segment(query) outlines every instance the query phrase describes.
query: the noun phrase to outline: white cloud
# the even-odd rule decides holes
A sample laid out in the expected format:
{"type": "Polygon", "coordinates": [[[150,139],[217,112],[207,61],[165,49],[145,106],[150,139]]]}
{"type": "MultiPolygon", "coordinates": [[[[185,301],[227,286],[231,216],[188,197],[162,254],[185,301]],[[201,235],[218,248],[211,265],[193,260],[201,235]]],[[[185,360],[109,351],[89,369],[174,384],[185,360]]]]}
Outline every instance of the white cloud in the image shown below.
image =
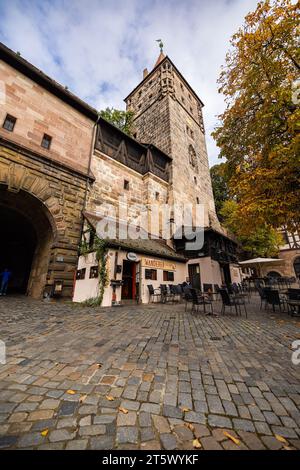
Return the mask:
{"type": "Polygon", "coordinates": [[[0,4],[0,40],[16,51],[20,51],[21,55],[95,107],[101,109],[107,106],[124,107],[123,99],[142,78],[142,71],[144,67],[152,68],[159,52],[155,41],[158,37],[163,39],[166,52],[195,90],[205,104],[204,113],[209,157],[211,165],[217,162],[218,151],[210,134],[217,122],[216,115],[220,114],[224,108],[223,96],[218,95],[216,82],[228,48],[230,37],[243,22],[245,14],[256,7],[256,0],[108,0],[53,0],[3,0],[0,4]]]}

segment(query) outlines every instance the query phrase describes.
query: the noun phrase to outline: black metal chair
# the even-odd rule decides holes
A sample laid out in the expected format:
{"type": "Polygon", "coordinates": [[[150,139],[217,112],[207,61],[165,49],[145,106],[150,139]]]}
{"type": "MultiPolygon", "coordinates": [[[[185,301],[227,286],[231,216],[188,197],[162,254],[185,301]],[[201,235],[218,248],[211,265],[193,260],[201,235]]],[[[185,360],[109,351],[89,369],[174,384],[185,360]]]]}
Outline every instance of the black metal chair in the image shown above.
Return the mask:
{"type": "Polygon", "coordinates": [[[185,311],[187,311],[187,307],[189,303],[192,303],[193,299],[191,292],[191,287],[187,286],[184,286],[183,289],[184,293],[185,307],[185,311]]]}
{"type": "Polygon", "coordinates": [[[287,302],[289,314],[294,315],[298,313],[300,313],[300,289],[294,288],[290,288],[288,289],[287,298],[287,302]]]}
{"type": "Polygon", "coordinates": [[[149,301],[151,304],[151,298],[153,303],[155,300],[155,298],[161,297],[161,292],[159,288],[154,289],[153,285],[147,285],[147,286],[149,293],[149,301]]]}
{"type": "Polygon", "coordinates": [[[259,286],[257,286],[257,290],[259,294],[261,302],[260,305],[260,311],[262,308],[263,302],[264,302],[266,306],[266,298],[265,289],[264,289],[259,286]]]}
{"type": "Polygon", "coordinates": [[[280,296],[278,290],[274,290],[271,289],[267,290],[266,291],[266,301],[267,305],[272,305],[272,308],[275,313],[275,307],[276,305],[279,306],[279,310],[282,311],[282,310],[281,306],[283,305],[284,306],[286,302],[284,298],[280,296]]]}
{"type": "Polygon", "coordinates": [[[169,301],[174,301],[174,294],[169,290],[167,285],[163,284],[160,285],[161,296],[161,300],[164,304],[165,303],[169,301]]]}
{"type": "Polygon", "coordinates": [[[197,291],[197,290],[193,288],[191,289],[192,301],[192,309],[191,311],[192,313],[196,311],[197,313],[199,310],[198,306],[203,306],[204,311],[205,315],[214,315],[213,308],[212,300],[208,298],[204,295],[197,291]],[[210,305],[211,312],[206,313],[206,305],[210,305]]]}
{"type": "Polygon", "coordinates": [[[169,284],[169,289],[170,295],[171,293],[173,297],[173,301],[178,301],[178,303],[181,299],[181,289],[179,290],[177,285],[169,284]]]}
{"type": "Polygon", "coordinates": [[[234,307],[236,312],[236,315],[242,315],[241,310],[241,306],[244,306],[245,313],[247,319],[247,311],[244,298],[232,296],[231,297],[226,289],[220,289],[220,293],[222,301],[222,305],[221,314],[225,314],[226,307],[230,307],[230,312],[232,309],[232,307],[234,307]]]}

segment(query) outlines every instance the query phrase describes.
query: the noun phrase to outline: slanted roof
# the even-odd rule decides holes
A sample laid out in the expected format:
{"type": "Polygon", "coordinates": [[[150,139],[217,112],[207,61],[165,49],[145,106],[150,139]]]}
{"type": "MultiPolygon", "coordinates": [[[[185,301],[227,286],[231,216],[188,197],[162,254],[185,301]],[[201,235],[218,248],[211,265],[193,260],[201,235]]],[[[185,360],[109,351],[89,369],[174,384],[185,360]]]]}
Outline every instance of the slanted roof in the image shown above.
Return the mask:
{"type": "Polygon", "coordinates": [[[33,65],[29,62],[0,42],[0,59],[29,78],[66,103],[95,122],[98,118],[98,114],[97,110],[90,106],[88,104],[72,93],[65,87],[60,84],[33,65]]]}
{"type": "Polygon", "coordinates": [[[166,55],[162,52],[161,51],[156,62],[154,66],[155,67],[163,61],[166,56],[164,56],[166,55]]]}
{"type": "Polygon", "coordinates": [[[165,56],[162,60],[156,63],[154,67],[142,81],[134,88],[124,100],[126,102],[129,97],[141,86],[153,75],[160,65],[167,61],[169,61],[179,76],[180,78],[186,85],[190,91],[196,98],[200,102],[203,107],[205,105],[204,104],[200,98],[187,81],[172,61],[168,56],[165,56]]]}
{"type": "MultiPolygon", "coordinates": [[[[186,262],[186,258],[179,254],[174,250],[166,244],[165,240],[158,238],[152,239],[107,239],[108,246],[115,248],[119,248],[123,249],[127,251],[133,251],[138,253],[150,255],[155,257],[174,260],[180,262],[186,262]]],[[[84,211],[83,215],[89,224],[96,230],[98,222],[102,220],[102,217],[95,213],[87,211],[84,211]]],[[[146,233],[142,228],[141,230],[142,232],[146,233]]],[[[138,229],[140,227],[135,227],[138,229]]]]}

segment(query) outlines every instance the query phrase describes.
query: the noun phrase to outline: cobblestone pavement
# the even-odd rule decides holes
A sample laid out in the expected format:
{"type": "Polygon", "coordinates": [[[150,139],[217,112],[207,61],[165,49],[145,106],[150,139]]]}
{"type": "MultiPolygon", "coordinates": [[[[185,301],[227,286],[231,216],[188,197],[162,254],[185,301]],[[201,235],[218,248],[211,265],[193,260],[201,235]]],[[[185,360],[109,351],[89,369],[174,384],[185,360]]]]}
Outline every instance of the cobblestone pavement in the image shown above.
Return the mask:
{"type": "Polygon", "coordinates": [[[193,442],[197,437],[203,449],[300,449],[300,367],[291,363],[291,342],[300,337],[300,319],[283,314],[259,311],[258,300],[252,300],[252,307],[247,319],[228,314],[224,317],[205,316],[201,313],[196,316],[184,311],[184,305],[156,305],[98,309],[93,309],[68,303],[49,303],[20,297],[0,299],[0,339],[6,341],[8,357],[6,365],[0,365],[0,448],[43,449],[193,449],[193,442]]]}

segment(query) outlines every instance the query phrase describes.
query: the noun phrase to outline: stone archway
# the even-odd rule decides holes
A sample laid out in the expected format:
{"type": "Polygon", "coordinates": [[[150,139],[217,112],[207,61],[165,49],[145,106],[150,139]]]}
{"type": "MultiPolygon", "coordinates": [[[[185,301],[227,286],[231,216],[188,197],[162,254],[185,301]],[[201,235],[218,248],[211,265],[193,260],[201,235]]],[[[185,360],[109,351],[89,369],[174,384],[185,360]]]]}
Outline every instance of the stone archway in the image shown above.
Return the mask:
{"type": "Polygon", "coordinates": [[[10,288],[12,292],[16,292],[26,294],[36,298],[41,297],[47,283],[47,278],[52,246],[56,235],[56,230],[54,221],[46,206],[38,199],[26,191],[21,190],[17,192],[13,191],[8,191],[4,185],[0,185],[0,218],[1,222],[0,245],[0,269],[7,267],[12,271],[12,276],[10,288]]]}

